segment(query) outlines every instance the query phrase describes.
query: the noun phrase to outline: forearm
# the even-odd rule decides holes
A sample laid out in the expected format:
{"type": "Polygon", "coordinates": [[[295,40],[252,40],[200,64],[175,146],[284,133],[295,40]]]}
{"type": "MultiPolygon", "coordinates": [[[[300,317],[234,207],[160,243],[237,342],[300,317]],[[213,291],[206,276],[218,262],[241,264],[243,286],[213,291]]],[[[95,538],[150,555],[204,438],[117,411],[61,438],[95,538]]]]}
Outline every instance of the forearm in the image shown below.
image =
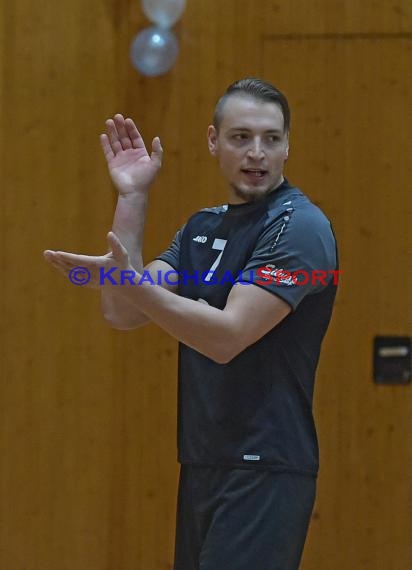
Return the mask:
{"type": "MultiPolygon", "coordinates": [[[[148,199],[148,191],[142,191],[124,196],[119,196],[114,216],[112,229],[127,249],[131,263],[140,273],[143,269],[143,262],[142,253],[144,226],[148,199]]],[[[118,328],[133,328],[145,323],[149,320],[147,316],[141,313],[138,308],[123,297],[118,295],[115,290],[108,288],[103,288],[101,297],[102,311],[106,320],[118,328]]]]}
{"type": "Polygon", "coordinates": [[[112,230],[118,237],[128,251],[130,261],[132,265],[140,273],[143,268],[142,252],[144,228],[148,198],[148,191],[134,193],[133,195],[119,196],[113,220],[112,230]]]}
{"type": "Polygon", "coordinates": [[[233,316],[226,312],[203,303],[182,297],[157,285],[152,285],[147,282],[137,286],[127,285],[117,287],[118,294],[146,315],[152,321],[178,340],[217,362],[224,363],[231,359],[231,340],[236,332],[236,326],[233,316]]]}

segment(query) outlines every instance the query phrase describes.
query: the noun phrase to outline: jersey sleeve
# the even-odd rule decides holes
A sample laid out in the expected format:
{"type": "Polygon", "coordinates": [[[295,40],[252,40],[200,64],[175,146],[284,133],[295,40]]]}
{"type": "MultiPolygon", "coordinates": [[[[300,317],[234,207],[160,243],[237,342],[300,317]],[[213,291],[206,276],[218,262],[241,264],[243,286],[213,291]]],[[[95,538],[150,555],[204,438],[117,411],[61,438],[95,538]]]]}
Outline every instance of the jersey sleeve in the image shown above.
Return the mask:
{"type": "Polygon", "coordinates": [[[238,281],[257,285],[266,289],[283,299],[295,310],[304,297],[319,292],[332,281],[336,284],[337,257],[336,244],[330,222],[316,206],[312,206],[303,210],[296,210],[292,209],[273,219],[268,221],[257,241],[253,252],[242,272],[238,281]]]}
{"type": "Polygon", "coordinates": [[[182,226],[176,233],[170,245],[164,252],[157,256],[156,255],[156,259],[164,261],[173,267],[174,271],[179,271],[180,248],[181,240],[183,231],[185,226],[182,226]]]}

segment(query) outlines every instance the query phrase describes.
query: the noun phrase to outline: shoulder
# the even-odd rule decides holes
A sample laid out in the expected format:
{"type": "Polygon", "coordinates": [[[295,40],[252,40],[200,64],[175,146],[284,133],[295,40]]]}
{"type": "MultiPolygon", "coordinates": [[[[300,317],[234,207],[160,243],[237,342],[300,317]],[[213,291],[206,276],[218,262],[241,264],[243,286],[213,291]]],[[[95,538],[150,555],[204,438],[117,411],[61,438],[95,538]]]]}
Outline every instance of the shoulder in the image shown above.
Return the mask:
{"type": "Polygon", "coordinates": [[[302,239],[311,234],[324,233],[334,238],[330,220],[318,205],[314,204],[298,187],[289,187],[283,195],[281,200],[277,199],[273,201],[268,208],[267,213],[267,217],[264,229],[267,230],[278,227],[280,223],[289,229],[289,232],[298,233],[302,239]]]}
{"type": "Polygon", "coordinates": [[[219,205],[214,207],[207,207],[197,211],[192,214],[187,220],[182,229],[191,229],[198,227],[200,223],[204,227],[213,227],[219,220],[227,212],[228,206],[226,205],[219,205]]]}
{"type": "Polygon", "coordinates": [[[226,204],[222,204],[224,205],[220,205],[213,207],[207,207],[200,210],[195,214],[193,215],[205,213],[215,214],[217,215],[226,213],[228,209],[228,205],[226,204]]]}
{"type": "Polygon", "coordinates": [[[211,217],[224,215],[228,211],[228,206],[225,204],[212,207],[206,207],[199,210],[195,212],[188,218],[187,223],[191,223],[193,221],[203,217],[211,217]]]}
{"type": "Polygon", "coordinates": [[[298,187],[289,187],[283,192],[272,200],[268,207],[267,213],[268,215],[268,222],[279,215],[279,213],[288,213],[293,214],[303,220],[311,220],[321,222],[329,222],[327,217],[320,207],[313,203],[308,196],[303,193],[298,187]]]}
{"type": "Polygon", "coordinates": [[[283,192],[282,200],[275,199],[267,211],[267,218],[256,246],[258,252],[267,251],[279,261],[293,258],[300,266],[306,263],[316,266],[335,267],[337,260],[337,245],[332,226],[330,221],[323,211],[308,198],[299,188],[292,187],[283,192]]]}

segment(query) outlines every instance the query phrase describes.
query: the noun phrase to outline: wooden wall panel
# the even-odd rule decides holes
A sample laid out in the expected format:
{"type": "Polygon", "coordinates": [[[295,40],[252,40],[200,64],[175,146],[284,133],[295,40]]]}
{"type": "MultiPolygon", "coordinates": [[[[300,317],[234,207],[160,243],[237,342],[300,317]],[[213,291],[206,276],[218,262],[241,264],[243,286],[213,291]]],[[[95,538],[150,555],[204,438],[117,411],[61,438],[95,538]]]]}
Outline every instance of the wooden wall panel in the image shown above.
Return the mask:
{"type": "Polygon", "coordinates": [[[354,34],[390,34],[409,33],[411,29],[412,15],[412,6],[409,0],[364,0],[360,2],[353,0],[309,0],[304,3],[298,0],[292,0],[285,2],[274,0],[263,3],[262,10],[266,13],[263,22],[263,30],[265,34],[323,34],[331,35],[354,34]]]}
{"type": "Polygon", "coordinates": [[[315,397],[322,457],[319,491],[302,570],[408,570],[412,565],[411,485],[412,459],[410,440],[412,405],[411,387],[375,387],[371,380],[371,339],[374,334],[408,334],[411,328],[410,271],[410,118],[412,9],[409,0],[260,1],[259,6],[246,0],[190,0],[177,30],[182,45],[177,65],[166,77],[148,79],[137,74],[128,63],[130,38],[146,24],[137,2],[127,0],[39,2],[0,0],[1,54],[1,197],[0,217],[2,277],[1,283],[0,482],[0,567],[9,570],[171,570],[177,467],[175,460],[176,384],[176,343],[153,325],[135,332],[112,331],[102,322],[97,294],[68,285],[44,264],[41,253],[45,247],[103,253],[115,201],[97,139],[106,118],[118,111],[134,116],[147,141],[160,134],[166,152],[164,166],[152,190],[145,246],[147,260],[165,248],[177,227],[197,208],[225,201],[225,187],[207,150],[205,137],[215,101],[227,84],[243,75],[265,76],[289,94],[293,115],[289,176],[332,216],[340,240],[343,276],[333,323],[326,341],[315,397]]]}

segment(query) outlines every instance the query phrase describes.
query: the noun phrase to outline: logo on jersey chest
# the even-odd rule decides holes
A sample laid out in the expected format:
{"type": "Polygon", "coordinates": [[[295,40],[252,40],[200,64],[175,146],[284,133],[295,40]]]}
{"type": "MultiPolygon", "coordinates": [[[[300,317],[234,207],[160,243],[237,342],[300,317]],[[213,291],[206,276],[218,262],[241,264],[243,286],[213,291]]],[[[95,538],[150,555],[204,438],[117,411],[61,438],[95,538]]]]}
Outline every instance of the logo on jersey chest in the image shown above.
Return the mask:
{"type": "Polygon", "coordinates": [[[195,237],[194,236],[193,241],[200,243],[206,243],[207,241],[207,236],[203,236],[199,235],[195,237]]]}

